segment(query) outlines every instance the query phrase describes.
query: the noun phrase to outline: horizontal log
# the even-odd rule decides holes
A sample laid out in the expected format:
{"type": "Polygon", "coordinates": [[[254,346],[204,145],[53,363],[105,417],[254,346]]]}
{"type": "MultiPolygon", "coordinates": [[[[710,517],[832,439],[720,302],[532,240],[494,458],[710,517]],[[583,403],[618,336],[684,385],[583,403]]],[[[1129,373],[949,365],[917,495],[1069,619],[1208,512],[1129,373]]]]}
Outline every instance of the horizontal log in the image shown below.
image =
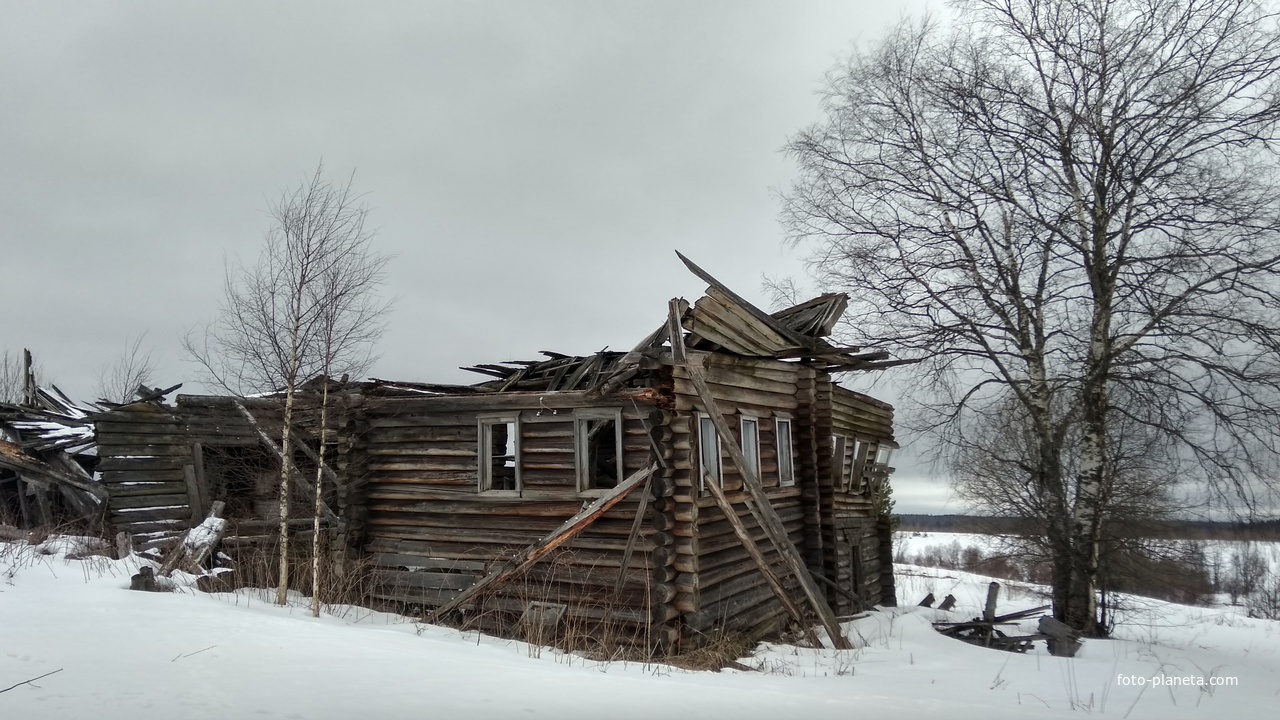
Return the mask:
{"type": "MultiPolygon", "coordinates": [[[[770,409],[793,410],[798,407],[798,402],[794,394],[780,394],[727,385],[708,384],[713,396],[719,403],[723,403],[722,410],[728,410],[737,404],[761,409],[760,414],[765,415],[770,409]]],[[[676,378],[674,386],[675,394],[690,397],[696,397],[697,393],[692,383],[682,378],[676,378]]]]}
{"type": "MultiPolygon", "coordinates": [[[[170,481],[166,482],[134,482],[116,483],[108,486],[109,497],[113,499],[126,497],[139,496],[173,495],[186,493],[186,483],[179,481],[170,481]]],[[[120,507],[113,500],[112,505],[120,507]]]]}
{"type": "Polygon", "coordinates": [[[129,509],[167,507],[171,506],[188,505],[188,495],[184,492],[169,494],[121,496],[112,493],[110,500],[110,507],[113,512],[129,509]]]}
{"type": "Polygon", "coordinates": [[[191,518],[190,508],[185,503],[179,506],[159,507],[150,507],[138,509],[123,509],[119,511],[113,510],[111,514],[111,523],[118,528],[123,525],[129,525],[137,523],[150,523],[163,520],[177,520],[187,524],[191,518]]]}
{"type": "Polygon", "coordinates": [[[458,559],[431,557],[413,554],[393,553],[370,553],[369,560],[374,566],[391,567],[408,567],[432,570],[442,570],[480,572],[486,571],[487,563],[480,561],[471,561],[458,559]]]}
{"type": "Polygon", "coordinates": [[[184,480],[184,472],[180,469],[162,469],[158,470],[105,471],[101,473],[101,480],[103,484],[109,486],[121,483],[142,482],[164,482],[184,480]]]}
{"type": "Polygon", "coordinates": [[[183,466],[191,463],[191,456],[189,452],[185,454],[174,454],[150,457],[122,456],[115,456],[109,455],[101,458],[97,468],[101,472],[115,471],[126,472],[140,470],[176,470],[180,471],[183,466]]]}
{"type": "Polygon", "coordinates": [[[373,582],[379,587],[392,589],[397,592],[411,589],[442,590],[463,590],[474,584],[480,577],[474,573],[460,573],[405,571],[377,569],[372,572],[373,582]]]}

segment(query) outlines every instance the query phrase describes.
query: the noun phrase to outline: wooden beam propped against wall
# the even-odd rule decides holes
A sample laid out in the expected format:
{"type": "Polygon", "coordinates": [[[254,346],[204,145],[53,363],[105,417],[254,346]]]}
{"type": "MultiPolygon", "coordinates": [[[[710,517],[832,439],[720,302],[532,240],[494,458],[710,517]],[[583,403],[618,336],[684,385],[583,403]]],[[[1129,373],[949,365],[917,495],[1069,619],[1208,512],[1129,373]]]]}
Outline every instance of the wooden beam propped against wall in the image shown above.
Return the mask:
{"type": "Polygon", "coordinates": [[[764,491],[757,474],[749,465],[706,383],[701,367],[689,361],[684,346],[680,322],[680,303],[674,298],[669,305],[670,339],[674,363],[684,366],[706,413],[715,425],[721,444],[729,453],[752,499],[748,506],[755,518],[796,578],[836,649],[852,649],[852,645],[843,634],[835,614],[816,585],[796,546],[791,542],[781,521],[764,491]]]}
{"type": "Polygon", "coordinates": [[[426,622],[434,623],[446,614],[459,607],[482,591],[505,581],[538,561],[579,534],[641,484],[647,480],[657,467],[656,463],[634,473],[584,509],[576,514],[547,536],[522,550],[450,601],[441,606],[427,616],[426,622]]]}

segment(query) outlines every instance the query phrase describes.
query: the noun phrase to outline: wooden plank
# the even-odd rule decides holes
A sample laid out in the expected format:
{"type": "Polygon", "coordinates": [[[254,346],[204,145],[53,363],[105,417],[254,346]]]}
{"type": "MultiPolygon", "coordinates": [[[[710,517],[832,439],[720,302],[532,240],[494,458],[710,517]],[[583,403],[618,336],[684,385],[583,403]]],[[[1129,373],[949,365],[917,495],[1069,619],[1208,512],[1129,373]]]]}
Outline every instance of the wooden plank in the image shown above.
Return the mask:
{"type": "Polygon", "coordinates": [[[398,589],[465,590],[477,582],[477,575],[470,573],[457,573],[387,570],[378,569],[373,572],[375,583],[383,587],[392,587],[398,589]]]}
{"type": "Polygon", "coordinates": [[[768,328],[794,345],[802,347],[813,345],[813,340],[795,332],[742,298],[680,253],[676,253],[689,270],[749,315],[763,326],[768,328]]]}
{"type": "MultiPolygon", "coordinates": [[[[375,552],[370,555],[370,561],[374,566],[389,567],[406,567],[436,570],[482,572],[486,569],[486,563],[478,561],[469,561],[451,558],[442,558],[403,553],[375,552]]],[[[473,583],[476,578],[472,577],[473,583]]]]}
{"type": "Polygon", "coordinates": [[[638,471],[563,524],[549,535],[518,553],[496,570],[469,588],[456,598],[437,609],[427,621],[434,622],[441,616],[457,607],[485,588],[498,584],[531,565],[580,533],[649,477],[658,466],[654,464],[643,470],[638,471]]]}
{"type": "Polygon", "coordinates": [[[159,507],[145,507],[137,509],[123,509],[117,510],[113,508],[111,514],[112,524],[118,526],[123,525],[133,525],[139,523],[154,523],[158,521],[178,521],[182,524],[189,522],[190,513],[186,504],[173,506],[159,507]]]}
{"type": "MultiPolygon", "coordinates": [[[[837,649],[852,649],[852,644],[845,638],[825,597],[818,589],[798,550],[788,536],[758,478],[747,462],[701,374],[701,368],[689,363],[683,348],[683,338],[672,337],[673,358],[686,366],[691,380],[706,412],[717,428],[721,444],[728,452],[753,500],[750,506],[755,510],[757,523],[767,532],[801,586],[837,649]]],[[[670,312],[673,322],[677,322],[674,300],[670,312]]]]}
{"type": "Polygon", "coordinates": [[[209,494],[209,490],[204,472],[203,461],[203,447],[201,443],[196,442],[191,445],[192,457],[192,465],[194,473],[195,484],[199,495],[199,503],[202,510],[208,508],[212,507],[209,494]]]}
{"type": "Polygon", "coordinates": [[[191,508],[193,523],[199,523],[203,517],[204,513],[201,504],[201,494],[196,484],[194,465],[184,465],[182,469],[184,477],[184,483],[188,499],[188,503],[191,508]]]}
{"type": "Polygon", "coordinates": [[[177,481],[169,481],[167,482],[144,482],[120,483],[110,486],[109,491],[111,499],[125,497],[147,495],[168,495],[186,492],[186,483],[177,481]]]}
{"type": "MultiPolygon", "coordinates": [[[[126,509],[157,508],[162,507],[181,506],[189,508],[188,501],[188,496],[186,492],[175,494],[135,495],[121,497],[113,495],[110,501],[111,510],[115,512],[126,509]]],[[[190,514],[189,510],[185,513],[189,519],[190,514]]]]}

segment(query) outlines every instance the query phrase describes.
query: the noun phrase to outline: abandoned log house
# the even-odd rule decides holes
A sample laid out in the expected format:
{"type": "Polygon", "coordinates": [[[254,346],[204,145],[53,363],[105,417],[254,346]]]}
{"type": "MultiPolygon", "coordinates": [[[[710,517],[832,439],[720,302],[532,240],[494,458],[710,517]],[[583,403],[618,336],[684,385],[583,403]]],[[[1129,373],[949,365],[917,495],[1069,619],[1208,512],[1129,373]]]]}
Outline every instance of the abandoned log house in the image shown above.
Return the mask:
{"type": "Polygon", "coordinates": [[[293,514],[300,533],[310,528],[317,465],[320,382],[330,383],[322,514],[332,554],[349,573],[365,573],[368,596],[395,607],[496,632],[578,633],[590,639],[608,633],[651,651],[681,651],[727,630],[759,637],[777,633],[812,614],[805,607],[840,616],[894,601],[889,527],[882,503],[894,444],[891,406],[835,384],[833,374],[892,366],[885,353],[835,347],[825,340],[847,306],[847,296],[829,294],[773,314],[759,310],[686,259],[685,263],[710,287],[693,305],[673,299],[666,322],[629,352],[602,352],[583,357],[544,353],[545,359],[475,366],[487,379],[473,386],[315,380],[299,395],[294,449],[280,453],[282,399],[178,395],[171,405],[157,400],[126,405],[94,417],[101,481],[109,492],[110,526],[133,535],[137,546],[157,545],[200,520],[215,501],[222,501],[232,528],[222,545],[228,556],[274,542],[280,459],[294,464],[293,514]]]}

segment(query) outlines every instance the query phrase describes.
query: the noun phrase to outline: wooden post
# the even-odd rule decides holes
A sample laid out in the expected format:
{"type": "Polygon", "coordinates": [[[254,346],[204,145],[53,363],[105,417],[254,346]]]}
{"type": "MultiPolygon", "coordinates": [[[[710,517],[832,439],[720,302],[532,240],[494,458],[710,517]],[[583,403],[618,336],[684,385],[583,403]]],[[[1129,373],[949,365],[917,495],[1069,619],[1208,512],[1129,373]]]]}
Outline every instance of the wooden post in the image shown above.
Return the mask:
{"type": "Polygon", "coordinates": [[[24,480],[21,475],[17,475],[15,479],[15,485],[18,497],[19,506],[20,524],[23,528],[30,529],[35,527],[32,510],[26,495],[28,485],[24,480]]]}
{"type": "Polygon", "coordinates": [[[182,467],[183,476],[188,498],[188,503],[191,514],[192,523],[198,523],[202,520],[204,516],[199,489],[197,485],[194,468],[192,464],[184,464],[182,467]]]}
{"type": "Polygon", "coordinates": [[[36,407],[36,384],[33,372],[33,361],[29,349],[23,349],[23,405],[30,407],[36,407]]]}
{"type": "Polygon", "coordinates": [[[689,361],[684,348],[683,335],[678,314],[679,301],[674,299],[669,304],[670,340],[674,361],[684,366],[706,413],[715,425],[722,447],[727,449],[754,503],[753,510],[757,521],[777,549],[791,570],[828,633],[836,649],[852,649],[852,645],[844,636],[834,613],[812,578],[799,551],[791,541],[781,521],[764,491],[756,472],[750,467],[718,407],[702,373],[702,368],[689,361]]]}
{"type": "MultiPolygon", "coordinates": [[[[170,550],[157,572],[160,576],[169,576],[180,563],[189,562],[187,566],[194,565],[199,569],[198,564],[207,557],[213,546],[220,538],[220,534],[212,541],[201,548],[195,556],[189,556],[186,546],[186,541],[193,528],[189,528],[178,539],[176,544],[170,550]]],[[[225,505],[222,501],[215,501],[207,517],[220,519],[225,505]]],[[[197,527],[202,523],[197,523],[197,527]]]]}
{"type": "Polygon", "coordinates": [[[984,622],[995,622],[997,602],[1000,586],[998,582],[992,581],[989,585],[983,616],[984,622]]]}
{"type": "Polygon", "coordinates": [[[116,534],[116,541],[117,559],[124,559],[133,554],[133,538],[131,534],[121,531],[116,534]]]}
{"type": "Polygon", "coordinates": [[[649,477],[657,467],[656,463],[633,474],[590,505],[566,521],[552,533],[521,551],[492,572],[469,587],[452,600],[439,607],[428,616],[426,621],[432,623],[469,600],[482,590],[502,582],[535,563],[580,533],[649,477]]]}
{"type": "Polygon", "coordinates": [[[191,446],[193,462],[194,477],[195,483],[200,499],[200,504],[202,513],[211,507],[209,490],[205,475],[203,463],[203,445],[199,442],[194,442],[191,446]]]}
{"type": "Polygon", "coordinates": [[[991,623],[984,628],[986,635],[986,645],[990,646],[992,639],[995,634],[994,622],[995,622],[997,602],[1000,586],[998,582],[992,581],[988,587],[988,591],[983,613],[983,620],[987,623],[991,623]]]}
{"type": "Polygon", "coordinates": [[[765,558],[758,548],[719,485],[708,475],[704,482],[744,548],[755,563],[766,581],[788,613],[794,618],[805,634],[806,638],[815,649],[824,647],[817,635],[783,587],[780,579],[769,566],[765,558]]]}

